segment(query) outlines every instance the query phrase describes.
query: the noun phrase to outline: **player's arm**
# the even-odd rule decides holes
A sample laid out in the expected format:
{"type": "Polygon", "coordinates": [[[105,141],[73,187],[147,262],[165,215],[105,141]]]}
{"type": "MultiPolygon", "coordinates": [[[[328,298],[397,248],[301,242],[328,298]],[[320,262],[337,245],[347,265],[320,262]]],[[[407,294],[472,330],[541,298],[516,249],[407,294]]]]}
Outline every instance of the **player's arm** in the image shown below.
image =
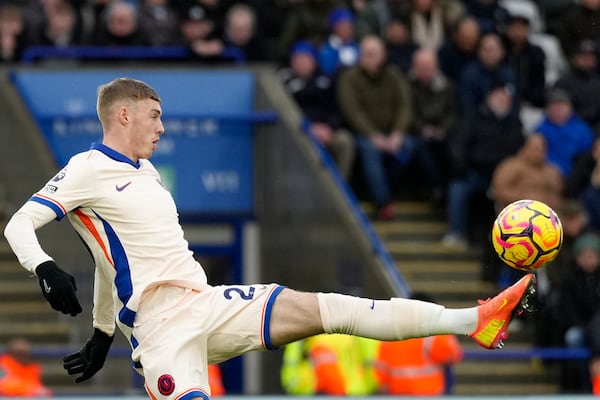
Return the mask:
{"type": "Polygon", "coordinates": [[[79,351],[65,356],[63,359],[63,365],[69,375],[78,375],[74,382],[79,383],[87,380],[93,376],[103,367],[114,338],[115,324],[115,313],[114,302],[112,294],[112,282],[114,278],[103,268],[96,267],[94,283],[94,292],[93,323],[94,331],[91,337],[79,351]]]}
{"type": "Polygon", "coordinates": [[[82,153],[70,159],[66,167],[60,171],[37,192],[12,216],[7,225],[4,232],[6,239],[22,265],[29,271],[38,276],[41,289],[44,296],[55,310],[74,316],[81,312],[82,308],[76,296],[76,285],[74,277],[59,268],[51,257],[44,252],[37,239],[36,230],[54,219],[60,220],[70,211],[90,203],[94,197],[95,189],[95,183],[93,166],[88,160],[87,154],[82,153]]]}
{"type": "Polygon", "coordinates": [[[81,312],[82,308],[76,296],[76,284],[73,276],[60,269],[52,258],[46,254],[40,245],[35,230],[56,218],[56,214],[49,208],[29,200],[13,215],[5,227],[4,234],[11,248],[24,268],[37,275],[42,293],[53,309],[74,316],[81,312]]]}

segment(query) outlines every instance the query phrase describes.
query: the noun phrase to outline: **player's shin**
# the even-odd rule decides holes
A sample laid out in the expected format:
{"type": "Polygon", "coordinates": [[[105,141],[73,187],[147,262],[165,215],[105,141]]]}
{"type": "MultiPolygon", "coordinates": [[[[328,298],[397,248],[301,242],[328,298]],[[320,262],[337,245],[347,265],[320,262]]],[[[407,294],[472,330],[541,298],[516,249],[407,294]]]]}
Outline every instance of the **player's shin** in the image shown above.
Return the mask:
{"type": "Polygon", "coordinates": [[[441,334],[466,334],[475,328],[477,321],[477,312],[475,308],[449,310],[438,304],[400,298],[393,298],[389,300],[375,300],[333,293],[319,293],[318,297],[321,317],[325,332],[332,333],[343,333],[383,340],[397,340],[441,334]]]}

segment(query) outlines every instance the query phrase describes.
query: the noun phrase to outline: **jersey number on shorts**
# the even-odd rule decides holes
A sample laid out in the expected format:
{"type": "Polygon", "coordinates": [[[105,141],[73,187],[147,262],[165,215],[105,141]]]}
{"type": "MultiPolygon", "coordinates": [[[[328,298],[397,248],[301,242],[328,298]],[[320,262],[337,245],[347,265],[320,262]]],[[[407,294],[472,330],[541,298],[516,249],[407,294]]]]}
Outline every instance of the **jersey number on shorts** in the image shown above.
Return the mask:
{"type": "Polygon", "coordinates": [[[254,287],[249,287],[248,289],[248,293],[246,293],[240,288],[229,288],[225,290],[223,294],[225,298],[230,300],[233,299],[232,294],[232,292],[237,293],[238,293],[241,299],[246,300],[250,300],[252,299],[254,295],[255,289],[254,287]]]}

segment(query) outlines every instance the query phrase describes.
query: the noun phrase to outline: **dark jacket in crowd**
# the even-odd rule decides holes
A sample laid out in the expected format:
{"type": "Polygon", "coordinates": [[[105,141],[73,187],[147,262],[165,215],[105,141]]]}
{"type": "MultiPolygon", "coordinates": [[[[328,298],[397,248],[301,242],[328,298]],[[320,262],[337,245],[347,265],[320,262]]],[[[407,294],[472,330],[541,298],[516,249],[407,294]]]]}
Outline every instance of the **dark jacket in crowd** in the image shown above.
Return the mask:
{"type": "Polygon", "coordinates": [[[560,313],[563,322],[566,328],[573,326],[585,326],[600,308],[600,269],[590,273],[586,273],[579,266],[574,265],[565,276],[560,288],[560,313]]]}
{"type": "Polygon", "coordinates": [[[341,118],[336,102],[334,82],[331,77],[321,73],[317,73],[307,79],[299,77],[289,69],[284,69],[281,73],[284,84],[308,120],[315,122],[326,123],[334,129],[341,127],[341,118]]]}
{"type": "Polygon", "coordinates": [[[444,75],[440,74],[433,79],[431,84],[425,85],[414,79],[410,79],[413,98],[413,116],[411,124],[411,132],[417,134],[423,130],[424,126],[429,125],[435,126],[440,128],[447,132],[455,125],[458,114],[459,107],[457,90],[453,82],[448,79],[444,75]]]}
{"type": "Polygon", "coordinates": [[[510,16],[508,12],[505,8],[501,7],[498,0],[485,1],[475,0],[463,0],[467,11],[471,15],[475,17],[478,21],[482,32],[493,32],[502,33],[508,21],[510,16]]]}
{"type": "Polygon", "coordinates": [[[476,60],[476,53],[466,53],[461,51],[452,40],[448,39],[445,42],[438,51],[438,57],[441,70],[446,76],[457,84],[459,83],[463,70],[470,64],[476,60]]]}
{"type": "Polygon", "coordinates": [[[591,151],[589,151],[576,158],[573,164],[573,168],[565,180],[565,196],[573,199],[578,198],[589,185],[593,169],[596,165],[596,161],[593,156],[591,151]]]}
{"type": "Polygon", "coordinates": [[[482,105],[475,113],[465,116],[459,124],[456,133],[451,136],[449,143],[452,171],[456,178],[464,177],[468,170],[476,170],[486,177],[490,179],[496,166],[504,159],[515,154],[524,142],[522,125],[518,117],[513,114],[509,114],[503,117],[497,117],[486,105],[482,105]]]}
{"type": "Polygon", "coordinates": [[[412,99],[410,93],[410,85],[395,66],[385,65],[377,75],[371,76],[358,66],[352,67],[344,71],[340,76],[338,84],[337,99],[343,116],[349,128],[354,134],[367,135],[377,132],[388,134],[394,131],[406,132],[412,116],[412,99]]]}
{"type": "Polygon", "coordinates": [[[590,10],[582,5],[577,4],[572,6],[572,8],[564,17],[557,33],[563,50],[566,56],[570,57],[583,40],[588,39],[595,41],[600,40],[600,10],[594,11],[590,10]]]}
{"type": "MultiPolygon", "coordinates": [[[[467,66],[464,71],[460,80],[459,93],[462,110],[462,112],[467,114],[476,111],[485,100],[485,95],[493,87],[501,83],[513,90],[516,90],[517,86],[516,76],[512,68],[502,63],[494,69],[488,69],[480,61],[475,61],[467,66]]],[[[518,97],[513,97],[513,113],[516,114],[520,106],[518,97]]]]}
{"type": "Polygon", "coordinates": [[[545,95],[546,81],[544,72],[545,70],[545,55],[541,47],[528,42],[523,49],[517,52],[510,48],[510,43],[506,43],[507,49],[507,63],[515,72],[517,83],[517,92],[520,96],[521,100],[527,102],[536,107],[543,107],[545,102],[545,95]]]}

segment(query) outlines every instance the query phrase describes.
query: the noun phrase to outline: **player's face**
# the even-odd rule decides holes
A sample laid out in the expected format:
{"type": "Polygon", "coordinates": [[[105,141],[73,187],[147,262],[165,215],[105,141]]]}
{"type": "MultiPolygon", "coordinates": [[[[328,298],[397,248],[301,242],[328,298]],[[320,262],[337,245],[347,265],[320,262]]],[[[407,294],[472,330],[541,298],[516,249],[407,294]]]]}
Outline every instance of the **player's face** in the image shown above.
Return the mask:
{"type": "Polygon", "coordinates": [[[130,142],[133,152],[134,160],[145,159],[149,158],[156,149],[161,134],[164,133],[164,127],[161,119],[162,111],[160,103],[151,99],[146,99],[139,102],[134,106],[130,115],[132,117],[130,142]]]}

